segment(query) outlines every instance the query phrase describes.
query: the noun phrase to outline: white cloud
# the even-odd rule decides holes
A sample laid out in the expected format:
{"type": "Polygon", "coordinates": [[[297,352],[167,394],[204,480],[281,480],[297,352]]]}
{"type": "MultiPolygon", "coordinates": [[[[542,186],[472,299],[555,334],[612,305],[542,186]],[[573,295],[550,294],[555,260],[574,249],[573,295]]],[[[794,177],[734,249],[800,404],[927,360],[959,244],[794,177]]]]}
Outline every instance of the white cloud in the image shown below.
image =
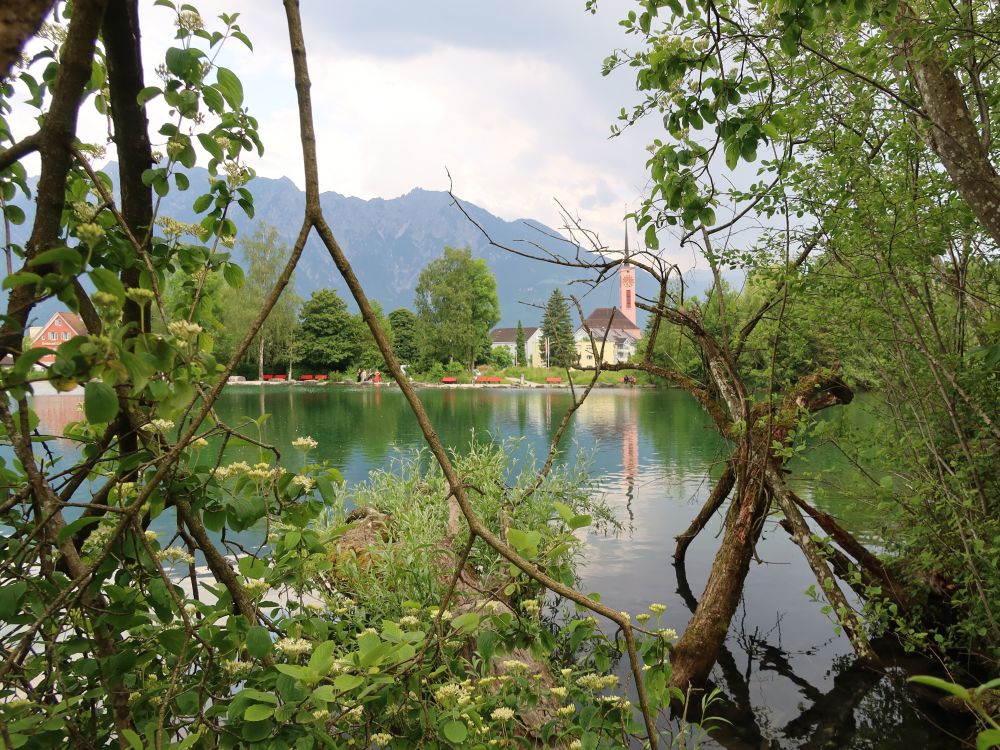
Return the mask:
{"type": "MultiPolygon", "coordinates": [[[[308,3],[303,7],[322,189],[365,198],[400,196],[415,187],[446,190],[450,170],[457,194],[504,218],[532,218],[557,228],[561,225],[556,198],[613,247],[621,244],[623,214],[640,203],[645,183],[644,146],[653,131],[639,128],[611,141],[607,136],[619,106],[630,103],[635,95],[627,73],[605,80],[598,74],[599,61],[619,39],[613,28],[618,11],[605,9],[600,30],[576,8],[551,8],[537,16],[547,27],[530,31],[532,44],[525,44],[518,18],[497,31],[498,38],[487,45],[471,41],[477,36],[451,27],[446,8],[438,28],[432,21],[406,41],[398,24],[384,44],[410,42],[405,56],[378,47],[378,36],[365,31],[373,46],[360,45],[351,28],[336,27],[324,4],[308,3]]],[[[283,12],[275,3],[247,0],[241,4],[240,24],[256,45],[252,55],[230,39],[218,62],[239,71],[249,109],[259,120],[266,153],[254,166],[266,177],[286,176],[302,186],[302,165],[294,85],[283,12]]],[[[157,83],[153,70],[174,37],[170,11],[144,6],[144,50],[148,83],[157,83]]],[[[84,132],[89,139],[103,141],[106,130],[100,118],[88,117],[84,132]]],[[[206,20],[228,9],[231,3],[213,0],[199,4],[206,20]]],[[[380,24],[375,10],[369,19],[355,8],[350,22],[380,24]]]]}

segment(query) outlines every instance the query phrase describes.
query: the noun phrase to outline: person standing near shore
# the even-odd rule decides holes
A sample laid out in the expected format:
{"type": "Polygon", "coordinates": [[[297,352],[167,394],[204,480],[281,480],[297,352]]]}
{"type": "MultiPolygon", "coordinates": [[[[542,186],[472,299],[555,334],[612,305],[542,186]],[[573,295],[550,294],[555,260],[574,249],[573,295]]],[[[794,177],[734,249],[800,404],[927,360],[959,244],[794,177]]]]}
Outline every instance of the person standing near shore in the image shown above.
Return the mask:
{"type": "Polygon", "coordinates": [[[376,368],[374,375],[374,383],[378,386],[381,382],[381,375],[380,371],[376,368]]]}

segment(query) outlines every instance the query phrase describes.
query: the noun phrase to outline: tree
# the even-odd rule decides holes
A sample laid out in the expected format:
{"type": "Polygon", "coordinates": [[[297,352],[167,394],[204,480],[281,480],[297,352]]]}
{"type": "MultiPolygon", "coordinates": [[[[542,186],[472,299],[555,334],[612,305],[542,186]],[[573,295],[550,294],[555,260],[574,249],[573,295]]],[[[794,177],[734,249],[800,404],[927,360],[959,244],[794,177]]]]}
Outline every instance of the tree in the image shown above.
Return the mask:
{"type": "Polygon", "coordinates": [[[415,363],[420,355],[419,322],[415,314],[407,308],[398,308],[390,313],[388,317],[394,349],[401,362],[415,363]]]}
{"type": "MultiPolygon", "coordinates": [[[[264,223],[259,223],[252,237],[240,241],[244,258],[245,279],[240,288],[230,290],[224,295],[220,317],[229,335],[238,341],[250,327],[256,312],[253,306],[246,303],[248,299],[262,299],[287,261],[290,251],[289,247],[279,241],[277,229],[264,223]]],[[[253,343],[259,381],[264,379],[265,363],[282,363],[291,371],[298,340],[297,312],[303,301],[291,288],[287,288],[280,296],[271,314],[262,326],[253,343]]]]}
{"type": "Polygon", "coordinates": [[[489,332],[500,318],[495,279],[484,259],[473,259],[470,247],[461,249],[446,247],[443,256],[431,262],[421,271],[415,293],[415,304],[426,359],[443,362],[458,359],[472,369],[477,354],[489,345],[489,332]]]}
{"type": "Polygon", "coordinates": [[[523,367],[527,364],[525,345],[525,337],[522,322],[518,319],[515,338],[515,365],[523,367]]]}
{"type": "Polygon", "coordinates": [[[563,367],[569,367],[575,364],[577,360],[577,353],[575,343],[573,326],[571,320],[569,306],[561,291],[557,288],[552,292],[546,306],[542,321],[542,335],[547,339],[548,353],[548,366],[563,367]]]}
{"type": "MultiPolygon", "coordinates": [[[[363,318],[360,314],[353,316],[352,321],[357,338],[360,344],[358,353],[352,363],[352,368],[359,367],[371,370],[385,368],[384,359],[369,329],[365,324],[363,318]]],[[[371,304],[374,315],[380,326],[385,330],[389,330],[389,322],[384,314],[380,303],[372,299],[371,304]]]]}
{"type": "Polygon", "coordinates": [[[493,366],[499,369],[505,369],[514,365],[514,360],[508,348],[504,346],[494,346],[490,352],[489,363],[493,366]]]}
{"type": "Polygon", "coordinates": [[[313,292],[309,300],[305,302],[300,313],[300,338],[299,349],[301,359],[310,369],[344,371],[355,361],[362,351],[362,343],[356,319],[349,312],[346,304],[334,289],[321,289],[313,292]]]}
{"type": "MultiPolygon", "coordinates": [[[[445,577],[436,561],[416,585],[427,606],[457,604],[447,580],[476,580],[473,559],[492,569],[506,560],[528,579],[617,624],[625,638],[649,744],[656,750],[659,736],[643,678],[663,684],[664,640],[638,641],[628,617],[564,584],[572,532],[535,504],[566,497],[566,523],[590,517],[580,492],[557,476],[555,492],[545,485],[550,462],[508,520],[525,530],[542,518],[538,545],[507,542],[506,514],[481,520],[466,491],[465,477],[482,473],[452,462],[408,381],[322,210],[303,23],[297,0],[284,2],[300,120],[306,194],[298,236],[287,261],[262,299],[246,300],[258,313],[226,363],[217,361],[206,328],[215,281],[239,287],[242,273],[227,251],[238,235],[234,212],[255,213],[246,152],[263,150],[237,74],[217,64],[220,45],[233,41],[252,46],[230,13],[214,28],[190,5],[161,0],[175,32],[152,87],[144,83],[138,0],[84,0],[59,5],[58,23],[0,89],[0,210],[12,224],[25,218],[9,196],[36,201],[29,241],[10,256],[22,264],[4,282],[7,306],[0,325],[0,352],[15,361],[0,373],[0,444],[17,459],[0,464],[0,482],[12,490],[0,509],[0,585],[6,606],[0,608],[0,693],[6,697],[0,729],[5,745],[32,747],[263,744],[285,747],[323,744],[333,731],[350,742],[386,744],[382,734],[418,746],[440,738],[462,745],[469,728],[433,694],[434,684],[403,694],[397,687],[415,675],[439,674],[446,633],[431,634],[425,644],[391,644],[374,676],[344,689],[327,667],[335,655],[383,650],[365,627],[382,623],[364,612],[341,629],[307,607],[267,608],[260,604],[272,589],[336,600],[326,551],[344,530],[321,520],[343,509],[339,473],[311,454],[317,441],[300,435],[291,461],[260,440],[259,426],[221,423],[213,406],[289,283],[311,233],[316,232],[345,280],[380,351],[407,400],[442,472],[405,493],[421,492],[432,505],[447,485],[440,549],[462,559],[445,577]],[[41,382],[62,391],[83,385],[83,415],[68,427],[75,446],[55,467],[46,435],[38,434],[28,395],[41,382]],[[36,305],[54,298],[81,315],[90,333],[62,342],[47,369],[32,369],[46,349],[21,349],[36,305]],[[95,170],[76,130],[79,114],[90,98],[106,119],[119,162],[119,183],[95,170]],[[183,244],[155,219],[160,197],[190,188],[199,230],[183,244]],[[329,698],[356,690],[390,711],[358,707],[332,723],[329,698]],[[183,303],[167,310],[164,280],[182,273],[183,303]],[[166,140],[164,158],[154,158],[149,137],[151,112],[168,118],[151,126],[166,140]],[[21,159],[36,152],[42,165],[37,185],[29,185],[21,159]],[[254,444],[254,465],[232,460],[228,446],[254,444]],[[267,545],[243,545],[231,535],[247,531],[268,536],[267,545]],[[202,159],[213,179],[195,186],[191,170],[202,159]],[[150,527],[158,518],[174,527],[159,537],[150,527]],[[308,696],[284,677],[303,674],[308,696]],[[296,664],[308,652],[314,678],[296,664]],[[156,308],[164,330],[151,329],[151,308],[156,308]],[[456,545],[463,531],[469,543],[463,556],[456,545]],[[8,118],[14,104],[32,111],[8,118]],[[652,662],[644,674],[638,649],[652,662]],[[417,711],[428,721],[406,721],[417,711]]],[[[326,289],[314,295],[302,312],[312,355],[334,365],[349,359],[348,343],[328,339],[354,334],[343,301],[326,289]]],[[[43,4],[28,2],[2,31],[4,55],[23,47],[25,30],[37,26],[43,4]]],[[[497,631],[506,648],[554,639],[545,627],[519,622],[497,631]]],[[[477,677],[486,653],[446,659],[451,680],[477,677]]],[[[492,475],[482,474],[496,508],[510,498],[497,462],[489,459],[492,475]]],[[[581,620],[584,647],[609,664],[611,644],[581,620]]],[[[613,716],[597,730],[619,744],[635,733],[613,716]]],[[[495,292],[472,301],[468,312],[492,324],[495,292]]],[[[581,715],[598,714],[594,695],[581,694],[581,715]]],[[[518,704],[538,700],[537,687],[510,695],[518,704]]],[[[564,717],[566,736],[583,732],[575,717],[564,717]]],[[[490,730],[503,732],[505,719],[494,710],[490,730]]]]}

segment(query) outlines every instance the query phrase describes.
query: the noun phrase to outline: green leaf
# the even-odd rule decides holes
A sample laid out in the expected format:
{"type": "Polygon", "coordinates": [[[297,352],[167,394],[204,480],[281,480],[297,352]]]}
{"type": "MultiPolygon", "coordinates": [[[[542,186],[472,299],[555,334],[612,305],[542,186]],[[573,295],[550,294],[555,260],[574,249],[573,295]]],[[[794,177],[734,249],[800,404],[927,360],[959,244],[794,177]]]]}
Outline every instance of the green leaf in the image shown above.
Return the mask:
{"type": "Polygon", "coordinates": [[[128,729],[124,729],[122,733],[132,749],[135,750],[143,750],[143,745],[140,737],[135,731],[128,729]]]}
{"type": "Polygon", "coordinates": [[[216,86],[232,109],[239,109],[243,101],[243,88],[241,83],[237,76],[231,71],[223,67],[217,68],[217,81],[216,86]]]}
{"type": "Polygon", "coordinates": [[[976,742],[976,750],[989,750],[993,748],[1000,747],[1000,730],[991,728],[983,731],[978,734],[976,742]]]}
{"type": "Polygon", "coordinates": [[[308,667],[321,675],[326,675],[332,667],[334,651],[337,645],[335,641],[326,641],[317,645],[314,649],[309,660],[308,667]]]}
{"type": "Polygon", "coordinates": [[[156,97],[162,94],[162,90],[158,87],[150,86],[141,90],[137,96],[137,103],[141,106],[156,97]]]}
{"type": "Polygon", "coordinates": [[[909,678],[908,682],[926,685],[954,695],[965,701],[969,701],[971,696],[967,689],[954,683],[936,677],[924,675],[920,675],[909,678]]]}
{"type": "Polygon", "coordinates": [[[508,541],[515,549],[520,554],[527,557],[535,557],[538,553],[538,545],[541,540],[541,534],[537,531],[524,531],[512,528],[508,530],[507,537],[508,541]]]}
{"type": "Polygon", "coordinates": [[[244,719],[248,721],[261,721],[270,718],[274,712],[274,706],[259,704],[254,704],[247,708],[244,714],[244,719]]]}
{"type": "Polygon", "coordinates": [[[454,618],[451,622],[453,628],[463,633],[471,633],[478,627],[481,619],[478,613],[474,612],[466,612],[454,618]]]}
{"type": "Polygon", "coordinates": [[[253,658],[262,659],[268,655],[272,649],[272,642],[269,631],[262,626],[257,625],[252,627],[248,630],[246,642],[248,652],[253,658]]]}
{"type": "Polygon", "coordinates": [[[346,674],[340,674],[334,681],[333,686],[340,692],[347,692],[355,689],[360,686],[365,682],[364,678],[358,675],[346,674]]]}
{"type": "Polygon", "coordinates": [[[196,213],[201,213],[207,210],[212,203],[214,196],[210,193],[200,195],[194,202],[193,209],[196,213]]]}
{"type": "Polygon", "coordinates": [[[3,280],[2,289],[10,289],[29,284],[36,284],[42,281],[40,276],[36,274],[27,272],[19,272],[8,276],[3,280]]]}
{"type": "Polygon", "coordinates": [[[456,744],[464,742],[468,735],[468,730],[465,723],[455,720],[449,720],[442,728],[445,736],[448,740],[456,744]]]}
{"type": "Polygon", "coordinates": [[[568,524],[574,515],[573,510],[567,505],[556,500],[553,504],[555,509],[562,519],[568,524]]]}
{"type": "Polygon", "coordinates": [[[20,602],[27,588],[27,583],[23,581],[17,582],[0,587],[0,620],[7,621],[18,613],[20,608],[20,602]]]}
{"type": "Polygon", "coordinates": [[[332,685],[321,685],[312,692],[312,700],[327,703],[336,701],[339,693],[332,685]]]}
{"type": "Polygon", "coordinates": [[[7,205],[4,211],[7,218],[12,224],[19,225],[25,221],[25,213],[21,208],[15,205],[7,205]]]}
{"type": "Polygon", "coordinates": [[[56,540],[60,544],[69,538],[75,535],[77,531],[90,525],[100,522],[100,517],[89,516],[91,517],[82,517],[68,524],[61,529],[56,540]]]}
{"type": "Polygon", "coordinates": [[[313,670],[303,666],[286,664],[276,664],[275,669],[282,673],[308,684],[314,684],[319,681],[320,676],[313,670]]]}
{"type": "Polygon", "coordinates": [[[84,403],[84,410],[88,421],[92,423],[108,423],[118,414],[119,406],[117,395],[113,389],[102,381],[91,381],[85,386],[84,403]]]}
{"type": "Polygon", "coordinates": [[[98,290],[114,295],[120,303],[123,303],[125,298],[125,290],[124,286],[116,274],[108,269],[104,268],[95,268],[88,275],[98,290]]]}
{"type": "Polygon", "coordinates": [[[232,263],[226,263],[223,267],[223,275],[226,282],[232,289],[240,288],[244,285],[245,277],[243,270],[238,264],[232,263]]]}

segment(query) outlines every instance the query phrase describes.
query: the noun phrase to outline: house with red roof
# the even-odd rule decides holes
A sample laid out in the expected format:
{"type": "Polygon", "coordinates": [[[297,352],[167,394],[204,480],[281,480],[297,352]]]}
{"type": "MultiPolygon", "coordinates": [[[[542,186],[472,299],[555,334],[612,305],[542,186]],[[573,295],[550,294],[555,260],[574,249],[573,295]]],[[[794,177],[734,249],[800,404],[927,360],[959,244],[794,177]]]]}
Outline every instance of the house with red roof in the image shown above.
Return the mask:
{"type": "MultiPolygon", "coordinates": [[[[29,332],[31,348],[47,348],[55,350],[63,343],[77,336],[86,335],[88,332],[80,316],[74,313],[66,311],[59,311],[54,314],[44,326],[30,327],[29,332]]],[[[52,364],[55,360],[55,355],[44,355],[38,362],[47,365],[52,364]]]]}

